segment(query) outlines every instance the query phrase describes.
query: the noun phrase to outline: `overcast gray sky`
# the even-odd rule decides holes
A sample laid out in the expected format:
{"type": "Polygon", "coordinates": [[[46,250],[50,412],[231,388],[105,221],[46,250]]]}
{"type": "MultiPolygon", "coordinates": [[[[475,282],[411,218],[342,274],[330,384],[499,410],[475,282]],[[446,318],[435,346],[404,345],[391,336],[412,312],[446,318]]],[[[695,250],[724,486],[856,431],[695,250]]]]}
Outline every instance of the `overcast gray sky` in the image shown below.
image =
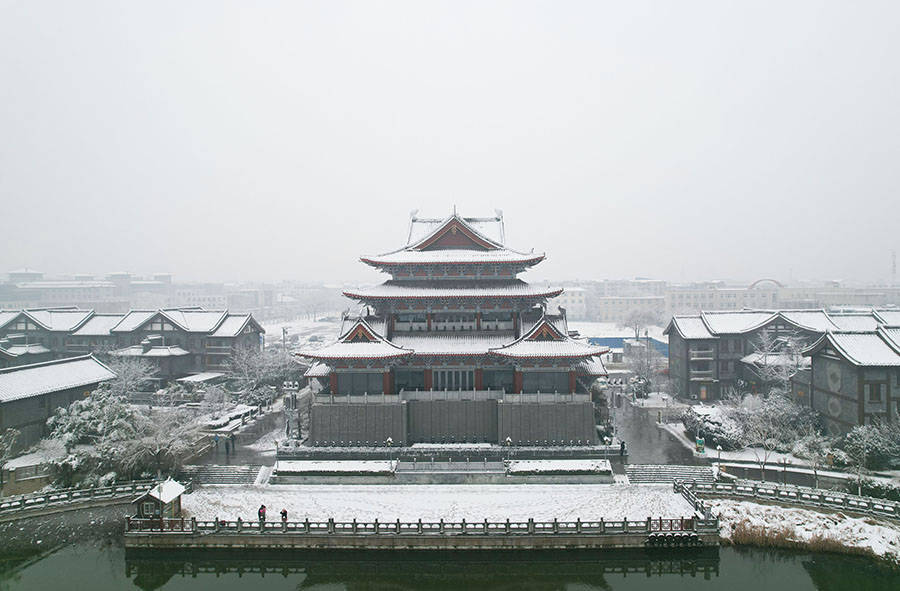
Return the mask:
{"type": "Polygon", "coordinates": [[[172,271],[180,278],[254,280],[308,278],[335,281],[368,277],[357,256],[399,247],[404,238],[410,209],[445,216],[454,203],[464,213],[504,210],[510,246],[549,253],[532,279],[653,276],[676,280],[708,278],[804,277],[888,281],[891,249],[900,247],[900,66],[900,2],[360,2],[54,2],[0,0],[0,191],[4,236],[0,272],[25,265],[49,272],[172,271]]]}

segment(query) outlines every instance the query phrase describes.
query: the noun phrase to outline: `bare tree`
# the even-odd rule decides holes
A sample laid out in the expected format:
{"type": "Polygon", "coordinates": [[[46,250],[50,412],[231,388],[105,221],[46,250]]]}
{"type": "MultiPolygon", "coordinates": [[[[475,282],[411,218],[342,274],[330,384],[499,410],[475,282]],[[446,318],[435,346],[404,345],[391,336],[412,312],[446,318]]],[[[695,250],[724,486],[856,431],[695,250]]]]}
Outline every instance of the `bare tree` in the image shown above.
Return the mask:
{"type": "MultiPolygon", "coordinates": [[[[18,430],[11,428],[7,428],[0,436],[0,476],[2,476],[2,468],[6,461],[13,456],[16,444],[20,435],[18,430]]],[[[0,487],[3,483],[2,477],[0,477],[0,487]]]]}
{"type": "Polygon", "coordinates": [[[635,339],[639,338],[643,329],[658,322],[658,318],[656,314],[646,310],[637,309],[633,309],[625,314],[623,320],[617,325],[621,328],[627,328],[633,331],[635,339]]]}
{"type": "Polygon", "coordinates": [[[758,335],[755,345],[755,353],[754,368],[767,393],[787,395],[791,390],[791,379],[801,367],[803,359],[802,351],[806,342],[797,334],[777,335],[764,328],[758,335]]]}
{"type": "Polygon", "coordinates": [[[745,444],[752,449],[757,463],[761,471],[761,480],[765,481],[765,469],[770,457],[775,451],[779,443],[780,430],[778,425],[771,418],[767,412],[756,412],[746,422],[744,429],[745,444]]]}
{"type": "Polygon", "coordinates": [[[850,457],[856,469],[858,494],[862,495],[862,475],[866,468],[868,460],[873,453],[880,442],[883,441],[883,436],[876,425],[857,425],[845,436],[844,448],[850,457]]]}
{"type": "Polygon", "coordinates": [[[156,370],[152,363],[144,359],[131,357],[110,356],[107,363],[108,367],[116,374],[116,378],[109,382],[111,392],[119,396],[126,396],[133,392],[139,391],[149,383],[156,370]]]}
{"type": "Polygon", "coordinates": [[[798,452],[809,461],[814,474],[814,486],[818,489],[818,471],[825,463],[830,450],[830,440],[831,439],[811,428],[807,435],[798,443],[798,452]]]}

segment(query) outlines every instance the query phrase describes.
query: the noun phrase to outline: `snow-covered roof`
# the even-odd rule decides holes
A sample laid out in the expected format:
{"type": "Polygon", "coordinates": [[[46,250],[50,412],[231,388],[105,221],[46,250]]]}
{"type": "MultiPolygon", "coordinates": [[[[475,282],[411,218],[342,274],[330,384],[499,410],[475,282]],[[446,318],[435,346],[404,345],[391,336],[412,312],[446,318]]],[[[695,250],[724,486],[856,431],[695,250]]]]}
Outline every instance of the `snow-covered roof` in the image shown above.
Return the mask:
{"type": "Polygon", "coordinates": [[[462,220],[467,226],[482,236],[500,245],[505,244],[505,233],[502,213],[498,212],[494,216],[478,217],[462,217],[454,212],[451,216],[440,218],[430,218],[418,217],[414,214],[411,218],[407,244],[413,245],[423,241],[437,231],[449,221],[454,218],[462,220]]]}
{"type": "Polygon", "coordinates": [[[606,376],[608,373],[600,357],[591,357],[591,358],[580,360],[575,366],[576,373],[580,375],[595,376],[606,376]]]}
{"type": "Polygon", "coordinates": [[[451,334],[432,333],[428,336],[414,335],[395,335],[391,342],[401,347],[414,351],[416,355],[485,355],[493,348],[500,347],[511,342],[515,338],[509,335],[477,334],[467,334],[463,333],[451,334]]]}
{"type": "Polygon", "coordinates": [[[385,253],[361,257],[362,262],[375,266],[415,264],[481,264],[502,263],[534,265],[544,258],[544,254],[526,253],[513,250],[505,246],[505,240],[502,213],[489,217],[462,217],[455,212],[444,218],[420,218],[413,214],[410,223],[410,229],[406,245],[402,248],[385,253]],[[441,243],[445,236],[464,234],[472,243],[441,243]]]}
{"type": "Polygon", "coordinates": [[[78,327],[88,319],[93,314],[93,310],[61,309],[43,309],[39,310],[25,310],[21,312],[23,314],[47,330],[54,331],[68,332],[78,327]]]}
{"type": "Polygon", "coordinates": [[[896,350],[900,351],[900,327],[883,327],[878,330],[890,343],[896,350]]]}
{"type": "Polygon", "coordinates": [[[700,314],[710,331],[716,334],[738,334],[748,332],[760,327],[775,317],[775,313],[770,311],[743,310],[739,311],[706,311],[700,314]]]}
{"type": "Polygon", "coordinates": [[[144,494],[140,496],[136,500],[149,496],[154,498],[165,504],[172,502],[178,497],[186,491],[185,487],[181,484],[171,478],[156,485],[144,494]]]}
{"type": "Polygon", "coordinates": [[[202,383],[220,378],[226,374],[219,372],[202,372],[176,379],[177,382],[194,384],[198,383],[202,383]]]}
{"type": "Polygon", "coordinates": [[[780,312],[780,315],[791,323],[805,329],[817,332],[823,332],[836,329],[837,327],[830,319],[827,313],[823,310],[789,310],[780,312]]]}
{"type": "Polygon", "coordinates": [[[5,345],[0,342],[0,351],[14,357],[30,354],[42,354],[49,353],[52,351],[41,344],[35,343],[28,344],[24,343],[20,344],[9,344],[5,345]]]}
{"type": "Polygon", "coordinates": [[[312,350],[301,350],[298,355],[315,359],[329,360],[346,359],[391,359],[411,355],[412,351],[400,347],[388,341],[371,327],[365,318],[358,318],[340,336],[338,341],[324,347],[312,350]]]}
{"type": "MultiPolygon", "coordinates": [[[[252,316],[249,314],[227,314],[225,318],[212,334],[213,337],[233,337],[239,335],[248,323],[252,322],[252,316]]],[[[260,331],[264,332],[260,326],[259,328],[260,331]]]]}
{"type": "Polygon", "coordinates": [[[0,310],[0,328],[4,327],[7,324],[17,317],[20,313],[20,311],[4,311],[0,310]]]}
{"type": "Polygon", "coordinates": [[[73,333],[72,336],[108,336],[111,330],[125,318],[125,314],[94,314],[91,318],[73,333]]]}
{"type": "Polygon", "coordinates": [[[362,256],[361,261],[374,266],[387,265],[418,264],[483,264],[506,263],[535,264],[546,258],[544,253],[521,253],[505,248],[483,251],[459,249],[435,250],[418,251],[414,250],[404,250],[378,255],[362,256]]]}
{"type": "Polygon", "coordinates": [[[889,337],[883,334],[884,330],[865,332],[828,332],[815,343],[802,352],[807,356],[811,355],[828,345],[849,362],[858,366],[900,366],[900,354],[889,337]]]}
{"type": "Polygon", "coordinates": [[[112,351],[111,350],[110,355],[122,357],[143,357],[147,358],[176,357],[184,356],[190,354],[188,351],[178,346],[166,346],[162,345],[145,348],[141,345],[134,345],[132,346],[112,351]]]}
{"type": "Polygon", "coordinates": [[[96,384],[114,378],[115,374],[106,366],[90,355],[88,355],[8,368],[0,370],[0,401],[7,402],[58,391],[96,384]]]}
{"type": "Polygon", "coordinates": [[[845,331],[874,331],[879,324],[878,319],[871,313],[865,313],[861,314],[830,314],[830,319],[836,326],[838,330],[845,331]]]}
{"type": "Polygon", "coordinates": [[[696,315],[674,316],[664,334],[668,334],[673,326],[686,339],[706,339],[715,338],[721,334],[741,334],[758,329],[778,317],[800,329],[822,333],[829,331],[871,331],[884,322],[884,318],[879,318],[874,311],[851,313],[834,313],[819,309],[776,310],[703,311],[696,315]]]}
{"type": "Polygon", "coordinates": [[[189,332],[202,332],[207,333],[217,328],[227,315],[227,311],[192,310],[165,309],[160,312],[168,318],[184,329],[189,332]]]}
{"type": "Polygon", "coordinates": [[[304,374],[304,377],[313,377],[317,378],[322,377],[327,377],[331,372],[331,368],[324,363],[320,362],[314,362],[304,374]]]}
{"type": "Polygon", "coordinates": [[[796,363],[801,367],[808,367],[810,364],[810,360],[806,358],[796,359],[788,353],[782,352],[769,353],[753,352],[741,358],[741,362],[745,364],[757,367],[770,366],[789,366],[796,363]]]}
{"type": "MultiPolygon", "coordinates": [[[[880,310],[876,310],[875,313],[885,325],[892,326],[900,326],[900,309],[882,309],[880,310]]],[[[0,326],[2,326],[2,321],[0,321],[0,326]]]]}
{"type": "Polygon", "coordinates": [[[527,358],[586,358],[600,355],[607,352],[607,348],[589,345],[572,339],[558,329],[545,317],[513,343],[497,348],[491,349],[491,353],[503,357],[520,359],[527,358]]]}
{"type": "Polygon", "coordinates": [[[130,332],[136,329],[156,314],[157,312],[153,310],[130,310],[124,317],[120,323],[111,329],[112,332],[130,332]]]}
{"type": "Polygon", "coordinates": [[[673,316],[669,325],[664,332],[667,336],[673,327],[684,339],[708,339],[715,338],[699,315],[694,316],[673,316]]]}
{"type": "Polygon", "coordinates": [[[344,295],[350,298],[362,300],[381,299],[427,299],[450,298],[492,298],[515,297],[542,298],[554,297],[562,292],[562,288],[555,288],[534,286],[519,280],[513,280],[504,282],[481,282],[482,284],[465,283],[449,285],[419,285],[394,281],[388,281],[380,285],[369,288],[345,291],[344,295]]]}

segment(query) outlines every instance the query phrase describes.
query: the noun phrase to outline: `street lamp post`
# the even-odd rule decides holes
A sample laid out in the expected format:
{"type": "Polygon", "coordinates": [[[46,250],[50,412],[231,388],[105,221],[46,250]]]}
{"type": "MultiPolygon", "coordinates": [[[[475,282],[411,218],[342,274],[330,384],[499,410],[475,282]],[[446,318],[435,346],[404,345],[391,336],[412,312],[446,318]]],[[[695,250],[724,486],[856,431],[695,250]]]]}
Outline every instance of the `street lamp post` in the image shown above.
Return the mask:
{"type": "Polygon", "coordinates": [[[721,453],[722,449],[721,445],[717,445],[716,447],[718,456],[718,462],[721,463],[721,453]]]}
{"type": "Polygon", "coordinates": [[[386,446],[388,447],[389,453],[389,462],[393,461],[391,450],[393,443],[393,439],[389,435],[385,441],[386,446]]]}

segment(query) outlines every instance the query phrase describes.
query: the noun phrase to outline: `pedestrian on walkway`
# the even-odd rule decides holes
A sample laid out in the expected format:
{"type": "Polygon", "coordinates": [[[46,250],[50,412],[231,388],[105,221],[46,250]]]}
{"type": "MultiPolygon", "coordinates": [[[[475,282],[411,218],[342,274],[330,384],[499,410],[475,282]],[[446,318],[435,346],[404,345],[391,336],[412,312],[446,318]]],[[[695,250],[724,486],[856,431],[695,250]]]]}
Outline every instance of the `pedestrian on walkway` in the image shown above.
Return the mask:
{"type": "Polygon", "coordinates": [[[258,510],[258,516],[261,527],[263,525],[266,519],[266,507],[263,503],[258,510]]]}
{"type": "Polygon", "coordinates": [[[623,439],[620,443],[620,457],[624,457],[626,449],[626,444],[624,440],[623,439]]]}
{"type": "Polygon", "coordinates": [[[287,522],[288,514],[286,508],[283,508],[280,513],[282,523],[286,523],[287,522]]]}

